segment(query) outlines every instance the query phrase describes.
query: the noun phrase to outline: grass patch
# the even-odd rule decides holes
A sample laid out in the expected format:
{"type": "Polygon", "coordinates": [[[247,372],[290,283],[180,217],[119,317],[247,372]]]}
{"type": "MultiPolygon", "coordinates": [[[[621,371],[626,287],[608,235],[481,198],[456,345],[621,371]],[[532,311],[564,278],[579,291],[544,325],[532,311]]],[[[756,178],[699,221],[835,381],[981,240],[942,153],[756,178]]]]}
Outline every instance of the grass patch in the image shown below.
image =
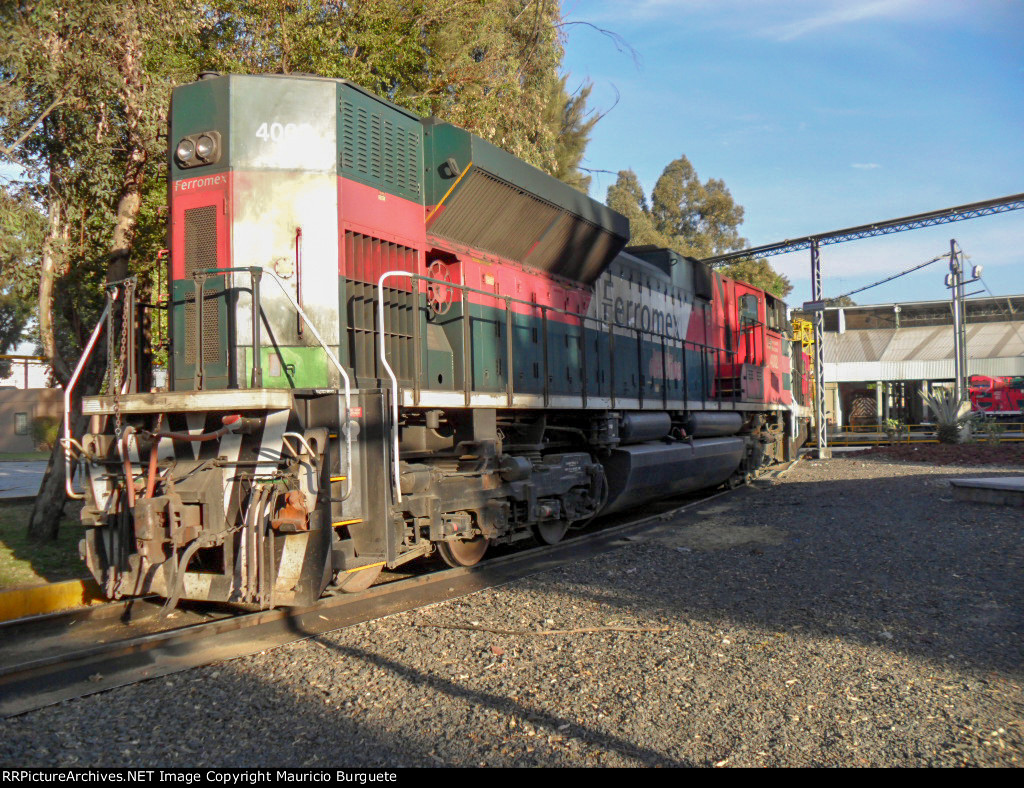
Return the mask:
{"type": "Polygon", "coordinates": [[[78,579],[87,575],[87,571],[78,554],[78,543],[82,537],[83,530],[78,519],[80,504],[69,501],[65,508],[65,516],[61,523],[58,539],[54,542],[41,544],[30,541],[25,534],[33,503],[8,503],[0,502],[0,589],[13,588],[71,579],[78,579]]]}
{"type": "Polygon", "coordinates": [[[0,453],[0,462],[16,462],[39,461],[48,461],[51,455],[50,451],[20,452],[0,453]]]}

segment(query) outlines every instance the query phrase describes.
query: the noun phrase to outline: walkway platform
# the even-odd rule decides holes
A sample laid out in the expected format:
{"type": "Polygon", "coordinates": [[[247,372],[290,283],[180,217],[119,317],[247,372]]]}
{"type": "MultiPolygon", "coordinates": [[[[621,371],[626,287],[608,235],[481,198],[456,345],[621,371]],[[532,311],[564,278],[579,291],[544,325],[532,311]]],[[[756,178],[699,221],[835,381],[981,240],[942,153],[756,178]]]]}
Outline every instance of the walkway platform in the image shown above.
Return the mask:
{"type": "Polygon", "coordinates": [[[1018,477],[998,477],[953,479],[949,481],[953,487],[954,498],[958,500],[1012,506],[1024,506],[1024,476],[1018,477]]]}

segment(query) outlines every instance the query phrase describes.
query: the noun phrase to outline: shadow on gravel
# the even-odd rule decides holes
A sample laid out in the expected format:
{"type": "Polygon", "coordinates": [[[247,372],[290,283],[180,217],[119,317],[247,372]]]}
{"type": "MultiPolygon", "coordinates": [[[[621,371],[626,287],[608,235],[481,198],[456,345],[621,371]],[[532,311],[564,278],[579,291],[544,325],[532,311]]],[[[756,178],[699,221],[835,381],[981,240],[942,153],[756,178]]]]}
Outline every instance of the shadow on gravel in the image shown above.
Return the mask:
{"type": "Polygon", "coordinates": [[[786,483],[764,489],[746,488],[735,495],[698,506],[625,549],[594,559],[593,567],[559,569],[530,579],[533,589],[565,599],[597,602],[626,617],[632,612],[670,623],[672,619],[702,620],[720,628],[756,627],[774,632],[788,631],[819,638],[852,640],[910,656],[984,669],[1020,671],[1024,668],[1024,602],[1022,528],[1022,509],[954,501],[947,479],[1007,475],[985,471],[786,483]],[[731,545],[710,544],[705,534],[740,533],[731,545]]]}
{"type": "MultiPolygon", "coordinates": [[[[639,746],[629,741],[593,730],[568,719],[526,706],[507,696],[467,688],[447,679],[426,673],[409,666],[363,649],[335,644],[321,636],[312,636],[312,640],[346,658],[385,670],[395,677],[413,684],[429,686],[433,690],[450,698],[464,701],[475,707],[484,707],[545,729],[552,734],[559,734],[602,749],[613,751],[644,766],[677,767],[694,766],[690,762],[673,759],[660,752],[639,746]]],[[[408,731],[409,738],[402,737],[402,745],[407,744],[418,731],[408,731]]],[[[460,736],[465,732],[460,728],[460,736]]]]}

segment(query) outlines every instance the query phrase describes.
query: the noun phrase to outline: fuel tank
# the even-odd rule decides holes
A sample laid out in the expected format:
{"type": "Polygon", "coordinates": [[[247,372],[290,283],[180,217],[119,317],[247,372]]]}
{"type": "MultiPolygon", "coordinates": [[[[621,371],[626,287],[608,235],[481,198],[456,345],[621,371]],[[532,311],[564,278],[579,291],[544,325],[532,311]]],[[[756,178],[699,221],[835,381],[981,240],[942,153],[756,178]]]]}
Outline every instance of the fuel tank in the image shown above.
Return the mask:
{"type": "Polygon", "coordinates": [[[734,435],[739,432],[743,424],[743,418],[740,413],[717,412],[697,412],[687,415],[683,421],[683,426],[688,436],[696,438],[707,438],[734,435]]]}
{"type": "Polygon", "coordinates": [[[602,461],[609,487],[608,500],[601,513],[606,514],[626,509],[652,500],[656,500],[707,487],[713,487],[727,480],[739,466],[744,453],[744,439],[737,437],[697,439],[690,442],[644,444],[621,447],[613,450],[609,458],[602,461]]]}
{"type": "Polygon", "coordinates": [[[629,412],[622,415],[619,437],[622,445],[637,444],[657,440],[668,435],[671,429],[671,418],[667,412],[629,412]]]}

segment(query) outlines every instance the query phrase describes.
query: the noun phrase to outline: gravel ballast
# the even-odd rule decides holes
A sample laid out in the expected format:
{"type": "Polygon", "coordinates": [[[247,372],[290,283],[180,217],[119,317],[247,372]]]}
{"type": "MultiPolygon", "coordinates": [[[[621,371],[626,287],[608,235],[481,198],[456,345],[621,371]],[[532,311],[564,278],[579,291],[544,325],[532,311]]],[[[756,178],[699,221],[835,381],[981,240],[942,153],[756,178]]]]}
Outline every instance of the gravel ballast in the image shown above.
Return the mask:
{"type": "Polygon", "coordinates": [[[802,462],[775,483],[748,487],[671,517],[612,552],[464,598],[332,633],[272,651],[147,682],[0,721],[0,763],[9,766],[702,766],[1020,766],[1024,726],[1022,639],[1022,517],[1018,508],[954,502],[948,478],[998,475],[1014,469],[934,467],[850,456],[825,462],[802,462]]]}

